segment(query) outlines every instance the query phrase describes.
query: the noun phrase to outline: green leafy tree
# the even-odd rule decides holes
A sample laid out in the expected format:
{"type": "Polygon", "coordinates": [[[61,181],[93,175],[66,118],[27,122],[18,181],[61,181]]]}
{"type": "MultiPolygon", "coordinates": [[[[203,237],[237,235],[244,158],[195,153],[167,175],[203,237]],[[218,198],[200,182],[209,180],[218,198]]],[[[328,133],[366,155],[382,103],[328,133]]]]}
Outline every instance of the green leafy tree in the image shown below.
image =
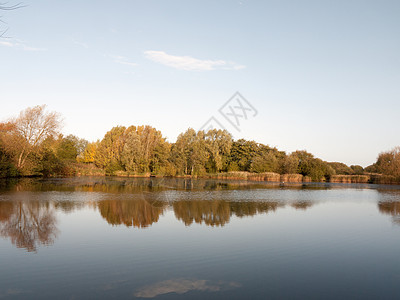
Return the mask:
{"type": "Polygon", "coordinates": [[[0,123],[0,177],[13,177],[19,175],[19,173],[15,165],[15,153],[13,145],[14,140],[9,133],[13,129],[14,124],[10,123],[0,123]]]}
{"type": "Polygon", "coordinates": [[[6,152],[0,141],[0,178],[3,177],[14,177],[19,175],[18,171],[16,167],[15,167],[13,163],[12,156],[8,153],[6,152]]]}
{"type": "Polygon", "coordinates": [[[209,153],[208,170],[212,172],[219,172],[222,170],[227,170],[228,165],[227,164],[228,159],[232,145],[232,137],[230,133],[225,130],[212,129],[208,131],[205,135],[206,147],[209,153]]]}
{"type": "Polygon", "coordinates": [[[126,138],[122,154],[122,161],[127,171],[138,173],[152,172],[155,173],[160,172],[162,168],[166,166],[169,152],[169,146],[165,139],[162,135],[161,132],[150,126],[140,126],[138,127],[130,127],[130,131],[126,138]]]}
{"type": "Polygon", "coordinates": [[[265,152],[258,155],[253,158],[252,161],[250,169],[251,172],[261,173],[264,172],[278,172],[279,170],[279,163],[278,158],[272,153],[274,152],[268,151],[270,152],[265,152]]]}
{"type": "Polygon", "coordinates": [[[376,171],[383,174],[398,177],[400,178],[400,147],[395,147],[395,148],[389,151],[380,153],[378,157],[377,161],[375,164],[376,171]]]}
{"type": "Polygon", "coordinates": [[[228,168],[232,170],[232,168],[239,168],[239,171],[250,171],[251,165],[253,158],[257,152],[258,148],[258,144],[253,141],[249,141],[242,139],[233,142],[231,149],[228,168]]]}
{"type": "Polygon", "coordinates": [[[74,136],[70,136],[62,138],[61,139],[57,148],[57,157],[64,160],[75,160],[78,155],[78,151],[75,140],[72,137],[74,136]]]}
{"type": "Polygon", "coordinates": [[[293,153],[299,158],[299,167],[298,172],[303,175],[311,177],[313,181],[321,181],[327,179],[331,176],[335,174],[334,169],[327,163],[318,158],[314,158],[312,154],[305,151],[297,151],[293,153]]]}
{"type": "Polygon", "coordinates": [[[155,174],[166,175],[175,175],[176,171],[173,165],[169,160],[170,153],[171,149],[171,145],[163,138],[155,147],[153,153],[151,157],[149,168],[151,172],[155,174]]]}
{"type": "Polygon", "coordinates": [[[135,131],[130,132],[127,137],[127,142],[125,143],[124,148],[122,155],[122,160],[126,170],[131,172],[138,173],[147,172],[147,163],[144,155],[144,151],[143,146],[141,142],[139,134],[135,131]]]}
{"type": "Polygon", "coordinates": [[[297,153],[293,153],[291,154],[286,156],[282,162],[282,173],[285,174],[297,174],[299,171],[299,157],[295,154],[297,153]]]}
{"type": "Polygon", "coordinates": [[[337,162],[329,162],[328,164],[334,169],[336,174],[341,175],[352,175],[354,174],[354,170],[350,167],[343,163],[337,162]]]}
{"type": "Polygon", "coordinates": [[[97,150],[100,143],[100,141],[96,141],[98,142],[87,143],[87,144],[84,150],[77,158],[78,162],[85,163],[94,163],[95,161],[97,150]]]}
{"type": "Polygon", "coordinates": [[[123,170],[122,153],[125,143],[125,135],[126,127],[122,126],[118,126],[113,128],[107,132],[102,140],[99,144],[96,151],[94,161],[97,166],[105,169],[108,173],[112,173],[119,170],[123,170]]]}
{"type": "Polygon", "coordinates": [[[358,165],[351,165],[350,167],[353,171],[355,175],[363,175],[364,173],[364,168],[362,166],[358,165]]]}
{"type": "Polygon", "coordinates": [[[179,173],[189,175],[199,175],[205,173],[205,167],[206,163],[209,158],[209,154],[206,143],[204,131],[200,131],[196,133],[195,129],[189,128],[186,132],[179,135],[176,142],[172,148],[172,160],[175,164],[179,173]]]}

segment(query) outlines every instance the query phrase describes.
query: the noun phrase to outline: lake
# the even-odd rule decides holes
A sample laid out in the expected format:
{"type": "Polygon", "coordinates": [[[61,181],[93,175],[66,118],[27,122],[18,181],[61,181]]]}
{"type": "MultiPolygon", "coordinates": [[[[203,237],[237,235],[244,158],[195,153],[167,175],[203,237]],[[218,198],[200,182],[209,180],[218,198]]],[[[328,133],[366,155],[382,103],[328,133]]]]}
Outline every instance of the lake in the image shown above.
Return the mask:
{"type": "Polygon", "coordinates": [[[400,295],[400,186],[336,184],[287,184],[237,181],[148,178],[80,177],[82,178],[0,180],[0,298],[21,299],[84,299],[88,298],[195,299],[223,299],[314,298],[318,299],[363,298],[398,299],[400,295]]]}

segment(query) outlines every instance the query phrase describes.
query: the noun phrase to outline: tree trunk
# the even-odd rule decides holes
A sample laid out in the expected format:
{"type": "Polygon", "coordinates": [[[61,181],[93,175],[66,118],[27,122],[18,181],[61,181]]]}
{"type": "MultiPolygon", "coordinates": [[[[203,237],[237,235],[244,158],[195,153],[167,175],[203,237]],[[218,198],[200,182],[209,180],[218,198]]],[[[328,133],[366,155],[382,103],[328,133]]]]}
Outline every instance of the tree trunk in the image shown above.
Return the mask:
{"type": "Polygon", "coordinates": [[[23,162],[22,158],[25,151],[25,149],[23,149],[19,156],[18,161],[17,167],[20,168],[22,167],[23,162]]]}

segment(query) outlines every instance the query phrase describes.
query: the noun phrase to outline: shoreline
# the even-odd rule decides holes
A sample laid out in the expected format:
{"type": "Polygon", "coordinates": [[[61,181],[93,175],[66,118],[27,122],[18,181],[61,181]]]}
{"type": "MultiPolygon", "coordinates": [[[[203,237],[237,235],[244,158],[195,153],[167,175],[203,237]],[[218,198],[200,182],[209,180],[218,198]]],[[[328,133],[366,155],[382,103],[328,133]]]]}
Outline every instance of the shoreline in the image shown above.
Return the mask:
{"type": "Polygon", "coordinates": [[[321,181],[312,181],[310,177],[299,174],[281,174],[269,172],[265,173],[237,172],[230,172],[214,174],[198,175],[178,175],[172,176],[156,175],[148,173],[142,174],[131,174],[124,172],[117,172],[113,175],[98,172],[90,173],[92,174],[78,172],[74,175],[69,176],[61,175],[43,176],[39,175],[8,177],[1,177],[0,179],[6,179],[39,178],[63,178],[86,177],[94,176],[103,177],[139,178],[171,178],[194,179],[212,179],[261,182],[290,183],[309,183],[313,182],[318,183],[336,183],[359,184],[371,184],[394,185],[399,185],[400,183],[395,177],[386,175],[378,174],[356,175],[333,175],[329,178],[321,181]]]}
{"type": "MultiPolygon", "coordinates": [[[[309,183],[313,182],[318,183],[332,183],[377,184],[396,185],[400,184],[400,180],[396,180],[396,178],[392,176],[379,174],[353,175],[333,175],[329,178],[321,181],[314,181],[308,176],[304,176],[301,174],[282,174],[270,172],[264,173],[259,173],[243,172],[237,171],[239,172],[228,172],[215,174],[197,175],[183,175],[169,176],[146,174],[140,174],[118,173],[111,175],[102,175],[105,176],[109,176],[133,178],[146,178],[150,177],[161,178],[177,178],[200,179],[211,179],[236,180],[265,182],[288,183],[309,183]]],[[[76,176],[86,176],[88,175],[79,174],[76,176]]]]}

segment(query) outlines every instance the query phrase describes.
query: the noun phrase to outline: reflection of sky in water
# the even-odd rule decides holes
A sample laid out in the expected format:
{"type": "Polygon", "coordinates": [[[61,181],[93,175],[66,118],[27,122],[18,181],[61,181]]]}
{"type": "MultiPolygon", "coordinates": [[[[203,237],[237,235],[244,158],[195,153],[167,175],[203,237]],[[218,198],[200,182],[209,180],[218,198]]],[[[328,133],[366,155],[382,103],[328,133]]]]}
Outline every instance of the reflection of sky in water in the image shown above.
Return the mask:
{"type": "Polygon", "coordinates": [[[34,219],[50,214],[49,239],[38,240],[35,252],[28,253],[29,248],[13,242],[12,237],[2,232],[0,268],[0,297],[53,298],[57,295],[63,298],[125,298],[134,296],[164,298],[172,297],[243,298],[259,298],[266,295],[270,297],[305,298],[316,295],[321,298],[376,297],[387,298],[399,293],[400,265],[398,257],[400,226],[395,225],[399,215],[400,192],[394,189],[350,189],[341,187],[330,189],[243,189],[235,190],[227,189],[200,191],[174,190],[139,193],[107,191],[83,191],[80,186],[76,192],[68,190],[34,191],[27,188],[17,194],[12,190],[0,193],[0,219],[2,231],[10,218],[15,221],[20,206],[30,218],[30,228],[37,232],[34,219]],[[162,200],[164,192],[168,194],[167,200],[162,200]]]}

